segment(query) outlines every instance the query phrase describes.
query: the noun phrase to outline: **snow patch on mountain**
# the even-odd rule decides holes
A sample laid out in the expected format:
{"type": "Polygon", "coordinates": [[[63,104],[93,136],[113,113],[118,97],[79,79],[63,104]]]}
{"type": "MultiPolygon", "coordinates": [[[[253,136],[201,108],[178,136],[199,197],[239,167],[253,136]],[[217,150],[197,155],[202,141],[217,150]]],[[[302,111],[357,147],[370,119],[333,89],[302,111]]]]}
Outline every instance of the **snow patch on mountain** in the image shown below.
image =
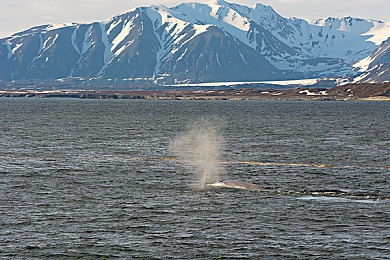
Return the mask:
{"type": "Polygon", "coordinates": [[[366,40],[370,37],[363,35],[367,33],[374,25],[372,21],[348,17],[343,18],[332,18],[312,20],[307,20],[309,24],[317,27],[317,32],[310,35],[313,37],[311,50],[323,57],[330,57],[334,58],[341,57],[348,61],[353,62],[365,58],[375,50],[376,45],[373,43],[366,40]]]}
{"type": "Polygon", "coordinates": [[[376,45],[380,45],[383,41],[387,40],[390,36],[390,22],[386,22],[374,21],[374,26],[368,31],[362,34],[364,36],[371,36],[367,40],[372,42],[376,44],[376,45]]]}
{"type": "Polygon", "coordinates": [[[248,31],[249,29],[249,19],[243,16],[233,8],[234,4],[230,4],[224,1],[217,1],[215,2],[210,2],[209,7],[210,5],[211,9],[210,16],[222,22],[230,25],[243,31],[248,31]]]}
{"type": "Polygon", "coordinates": [[[45,41],[43,44],[43,47],[42,52],[45,52],[46,51],[54,45],[59,36],[58,34],[55,34],[54,38],[53,36],[49,36],[45,41]]]}
{"type": "Polygon", "coordinates": [[[353,79],[352,82],[353,83],[366,82],[371,83],[375,83],[375,81],[370,80],[370,75],[372,71],[376,70],[378,66],[376,66],[369,69],[368,69],[358,76],[353,79]]]}
{"type": "Polygon", "coordinates": [[[59,23],[55,24],[51,24],[46,27],[45,31],[47,31],[47,32],[60,29],[73,26],[76,24],[74,23],[59,23]]]}
{"type": "Polygon", "coordinates": [[[155,49],[157,62],[155,66],[154,75],[158,74],[161,66],[164,61],[178,50],[186,43],[198,35],[206,31],[209,26],[207,25],[191,25],[190,23],[177,18],[176,16],[172,15],[172,11],[164,5],[154,5],[146,10],[148,16],[151,20],[154,26],[154,33],[160,44],[160,48],[156,50],[155,49]],[[186,31],[192,31],[192,36],[184,41],[182,40],[187,37],[186,31]]]}
{"type": "Polygon", "coordinates": [[[82,49],[80,54],[83,55],[93,46],[93,40],[91,39],[92,27],[89,27],[85,33],[84,38],[84,40],[82,44],[82,49]]]}
{"type": "Polygon", "coordinates": [[[78,28],[79,27],[75,27],[71,36],[71,43],[73,47],[74,50],[79,54],[81,54],[81,50],[78,47],[76,43],[76,39],[78,28]]]}
{"type": "Polygon", "coordinates": [[[11,55],[16,53],[16,51],[24,44],[22,43],[18,43],[14,46],[16,47],[13,47],[11,51],[11,55]]]}
{"type": "Polygon", "coordinates": [[[233,35],[241,41],[248,45],[251,45],[247,37],[247,32],[249,28],[249,22],[248,18],[244,17],[239,13],[231,8],[236,4],[231,4],[224,1],[218,0],[220,1],[212,1],[208,4],[192,3],[182,3],[177,6],[170,9],[171,14],[179,19],[195,25],[207,25],[209,26],[214,25],[232,35],[233,35]]]}
{"type": "Polygon", "coordinates": [[[315,79],[291,80],[271,81],[252,81],[230,82],[218,82],[196,83],[189,83],[170,85],[166,85],[164,86],[186,87],[211,87],[232,86],[242,85],[253,84],[265,84],[269,85],[288,86],[311,86],[316,84],[323,79],[317,78],[315,79]]]}
{"type": "Polygon", "coordinates": [[[133,24],[134,20],[138,17],[138,14],[137,14],[134,16],[129,20],[124,20],[126,21],[119,20],[118,23],[124,22],[123,23],[123,25],[120,31],[120,32],[112,41],[111,51],[114,53],[114,56],[118,56],[126,47],[126,45],[130,45],[132,43],[127,43],[118,49],[118,47],[125,39],[130,33],[130,32],[134,27],[135,25],[133,24]]]}
{"type": "Polygon", "coordinates": [[[370,65],[375,59],[375,57],[374,57],[369,56],[365,58],[358,62],[353,65],[353,67],[357,69],[361,72],[367,71],[370,65]]]}
{"type": "Polygon", "coordinates": [[[108,36],[109,32],[108,30],[106,33],[105,28],[105,24],[103,23],[99,23],[100,26],[102,34],[101,41],[103,42],[104,46],[104,64],[98,74],[100,76],[102,72],[107,66],[114,55],[111,50],[113,45],[110,41],[108,36]]]}

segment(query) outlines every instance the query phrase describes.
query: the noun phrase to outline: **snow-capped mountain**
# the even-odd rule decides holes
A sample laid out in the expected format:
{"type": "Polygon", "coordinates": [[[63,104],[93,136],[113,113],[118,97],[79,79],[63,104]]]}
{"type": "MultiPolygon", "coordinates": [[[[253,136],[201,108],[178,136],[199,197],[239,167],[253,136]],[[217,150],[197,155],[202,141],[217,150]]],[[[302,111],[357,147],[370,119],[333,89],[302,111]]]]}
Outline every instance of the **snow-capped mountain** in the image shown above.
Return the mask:
{"type": "Polygon", "coordinates": [[[378,21],[358,19],[349,17],[340,19],[332,18],[317,20],[306,20],[295,18],[283,18],[270,7],[260,4],[250,7],[218,0],[206,4],[194,3],[186,3],[170,8],[160,5],[136,8],[118,15],[106,21],[87,24],[66,24],[38,26],[0,40],[0,82],[28,79],[125,79],[130,81],[140,79],[163,83],[181,83],[227,81],[252,81],[294,79],[320,77],[340,77],[353,76],[359,73],[352,65],[371,55],[383,41],[390,37],[390,24],[378,21]]]}

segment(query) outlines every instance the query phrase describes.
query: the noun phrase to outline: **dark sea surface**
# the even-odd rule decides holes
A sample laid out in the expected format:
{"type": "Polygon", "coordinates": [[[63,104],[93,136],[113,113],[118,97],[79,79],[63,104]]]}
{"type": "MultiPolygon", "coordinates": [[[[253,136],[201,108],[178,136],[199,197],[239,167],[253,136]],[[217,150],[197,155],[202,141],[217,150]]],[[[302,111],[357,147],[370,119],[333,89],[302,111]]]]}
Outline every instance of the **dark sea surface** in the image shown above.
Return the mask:
{"type": "Polygon", "coordinates": [[[135,100],[102,100],[2,98],[0,102],[0,259],[65,259],[69,258],[98,259],[118,258],[123,259],[212,259],[217,258],[246,259],[390,259],[390,102],[299,102],[277,101],[157,101],[135,100]],[[224,143],[220,164],[224,171],[219,178],[251,182],[263,186],[268,191],[257,191],[212,187],[201,190],[193,188],[194,174],[168,149],[176,137],[187,130],[187,125],[200,119],[218,124],[219,136],[224,143]]]}

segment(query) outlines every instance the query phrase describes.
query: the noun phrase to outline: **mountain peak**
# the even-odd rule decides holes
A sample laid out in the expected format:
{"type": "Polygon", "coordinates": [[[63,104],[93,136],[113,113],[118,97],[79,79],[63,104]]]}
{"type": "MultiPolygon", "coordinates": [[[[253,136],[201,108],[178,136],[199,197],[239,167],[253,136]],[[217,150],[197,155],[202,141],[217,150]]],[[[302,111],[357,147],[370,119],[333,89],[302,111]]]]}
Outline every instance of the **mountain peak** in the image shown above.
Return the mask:
{"type": "Polygon", "coordinates": [[[275,15],[280,16],[270,5],[266,5],[259,3],[257,3],[254,8],[254,10],[263,14],[264,16],[264,14],[275,15]]]}

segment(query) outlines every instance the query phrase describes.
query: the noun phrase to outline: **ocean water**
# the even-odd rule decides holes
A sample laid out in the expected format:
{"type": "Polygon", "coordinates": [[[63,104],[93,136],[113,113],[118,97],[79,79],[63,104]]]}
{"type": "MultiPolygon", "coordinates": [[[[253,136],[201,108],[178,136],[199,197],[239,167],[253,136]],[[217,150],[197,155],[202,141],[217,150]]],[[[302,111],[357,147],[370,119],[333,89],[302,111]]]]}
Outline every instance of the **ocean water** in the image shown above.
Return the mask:
{"type": "Polygon", "coordinates": [[[2,98],[0,104],[0,259],[114,259],[215,259],[390,259],[390,102],[299,102],[277,101],[158,101],[136,100],[101,100],[2,98]],[[196,185],[197,177],[202,168],[190,166],[192,159],[197,166],[215,164],[213,179],[246,181],[261,185],[267,191],[253,191],[196,185]],[[212,160],[205,162],[184,154],[192,152],[211,155],[212,160]],[[179,140],[190,140],[185,149],[173,149],[179,140]],[[189,133],[201,133],[201,139],[187,138],[189,133]],[[210,146],[217,149],[203,150],[210,146]]]}

